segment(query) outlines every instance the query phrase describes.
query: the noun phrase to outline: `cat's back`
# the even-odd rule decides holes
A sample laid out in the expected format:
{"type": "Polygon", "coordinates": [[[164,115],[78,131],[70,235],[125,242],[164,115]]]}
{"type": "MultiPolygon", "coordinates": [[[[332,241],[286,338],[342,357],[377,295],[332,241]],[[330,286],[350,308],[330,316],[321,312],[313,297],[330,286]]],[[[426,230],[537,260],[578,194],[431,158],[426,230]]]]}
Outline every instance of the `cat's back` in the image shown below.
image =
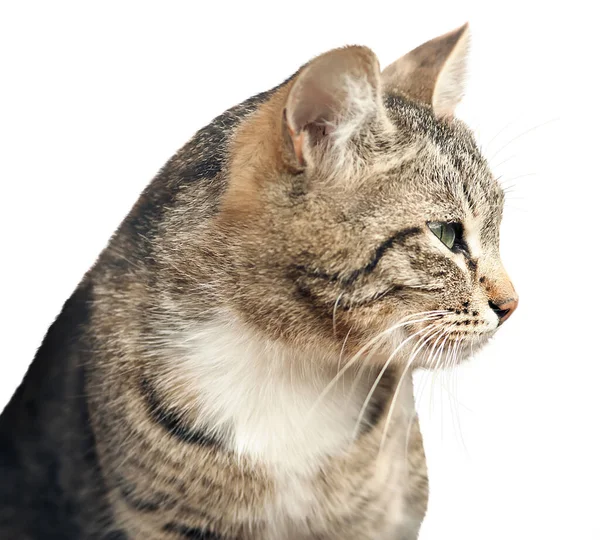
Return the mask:
{"type": "Polygon", "coordinates": [[[94,438],[89,426],[88,412],[84,392],[86,338],[91,290],[91,285],[85,280],[65,304],[61,313],[50,328],[24,379],[0,417],[0,537],[25,539],[111,538],[100,534],[100,530],[111,530],[101,477],[98,472],[94,438]]]}
{"type": "Polygon", "coordinates": [[[143,283],[150,272],[143,260],[153,259],[151,240],[169,212],[179,204],[178,198],[188,193],[208,201],[204,208],[207,217],[217,204],[224,185],[223,170],[226,166],[228,145],[236,126],[262,102],[267,98],[270,92],[265,92],[227,110],[198,132],[163,168],[144,192],[92,269],[64,305],[62,311],[49,329],[21,384],[0,416],[0,538],[38,539],[125,538],[114,527],[97,456],[96,442],[90,419],[88,380],[96,362],[108,359],[93,343],[101,333],[94,318],[95,303],[99,302],[98,287],[111,299],[121,295],[119,291],[128,287],[127,282],[143,283]]]}

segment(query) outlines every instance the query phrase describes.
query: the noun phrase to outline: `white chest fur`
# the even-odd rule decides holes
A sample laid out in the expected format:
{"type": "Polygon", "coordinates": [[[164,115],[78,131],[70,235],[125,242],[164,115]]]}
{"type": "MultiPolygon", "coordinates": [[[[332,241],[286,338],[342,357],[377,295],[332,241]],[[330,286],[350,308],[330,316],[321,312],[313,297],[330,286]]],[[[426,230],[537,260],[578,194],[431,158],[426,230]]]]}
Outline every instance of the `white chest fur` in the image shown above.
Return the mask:
{"type": "MultiPolygon", "coordinates": [[[[232,451],[258,463],[271,472],[276,483],[276,494],[266,510],[279,531],[302,523],[308,515],[318,518],[323,501],[321,494],[315,492],[315,476],[328,458],[341,456],[351,451],[360,411],[377,375],[377,369],[350,369],[323,393],[338,371],[337,360],[329,358],[308,358],[286,348],[258,337],[233,318],[223,318],[219,321],[208,324],[179,340],[172,368],[175,379],[183,377],[188,388],[194,388],[199,423],[220,433],[232,451]]],[[[412,391],[401,389],[396,409],[405,409],[407,419],[414,410],[412,391]]],[[[378,481],[386,482],[387,468],[378,481]]],[[[407,376],[407,389],[412,378],[407,376]]],[[[379,474],[374,467],[374,477],[379,474]]]]}

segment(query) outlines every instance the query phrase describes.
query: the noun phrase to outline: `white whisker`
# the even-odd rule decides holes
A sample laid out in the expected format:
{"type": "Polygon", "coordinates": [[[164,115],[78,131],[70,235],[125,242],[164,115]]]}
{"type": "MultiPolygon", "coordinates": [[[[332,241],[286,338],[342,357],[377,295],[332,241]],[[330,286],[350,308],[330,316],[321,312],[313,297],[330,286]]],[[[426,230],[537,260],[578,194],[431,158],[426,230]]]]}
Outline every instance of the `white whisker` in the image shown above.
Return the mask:
{"type": "Polygon", "coordinates": [[[412,314],[409,317],[419,316],[427,312],[430,316],[415,320],[404,320],[391,326],[367,342],[337,373],[327,385],[316,399],[314,404],[308,412],[306,422],[308,423],[312,414],[323,398],[335,385],[339,379],[343,376],[345,372],[353,366],[367,350],[379,341],[384,336],[406,325],[438,319],[442,314],[449,313],[445,310],[434,311],[412,314]]]}
{"type": "Polygon", "coordinates": [[[332,318],[333,335],[335,339],[337,337],[336,320],[336,315],[338,304],[343,294],[343,292],[338,295],[338,296],[334,304],[332,318]]]}
{"type": "Polygon", "coordinates": [[[417,336],[432,329],[429,327],[420,330],[411,335],[401,342],[391,353],[381,369],[364,401],[358,416],[357,419],[353,435],[353,439],[356,439],[361,423],[363,417],[374,393],[385,372],[394,358],[404,345],[417,336]]]}
{"type": "Polygon", "coordinates": [[[433,327],[429,329],[432,330],[433,334],[422,336],[419,341],[415,346],[419,345],[416,351],[412,352],[402,373],[397,384],[391,403],[389,407],[388,413],[382,434],[378,456],[381,452],[385,443],[389,427],[397,399],[405,377],[421,349],[426,345],[429,340],[436,336],[439,331],[440,334],[444,330],[433,327]]]}

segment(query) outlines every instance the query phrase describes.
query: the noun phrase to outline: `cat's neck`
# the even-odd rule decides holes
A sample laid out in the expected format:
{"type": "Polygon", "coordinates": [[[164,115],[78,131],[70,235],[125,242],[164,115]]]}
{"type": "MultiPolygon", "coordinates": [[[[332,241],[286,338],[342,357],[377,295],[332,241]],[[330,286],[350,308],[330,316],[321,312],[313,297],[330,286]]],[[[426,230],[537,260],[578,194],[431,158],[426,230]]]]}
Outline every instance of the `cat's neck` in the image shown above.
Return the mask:
{"type": "MultiPolygon", "coordinates": [[[[309,474],[316,471],[329,456],[341,455],[349,450],[359,434],[375,419],[374,414],[387,414],[391,393],[388,380],[383,379],[371,398],[369,405],[361,414],[365,401],[380,371],[371,367],[349,369],[332,384],[340,366],[330,358],[309,357],[306,352],[301,354],[261,337],[230,315],[205,323],[187,334],[179,336],[168,361],[168,370],[161,385],[187,413],[188,418],[198,426],[215,434],[233,451],[263,465],[286,473],[309,474]]],[[[412,378],[408,375],[398,394],[396,411],[401,410],[408,417],[414,413],[412,378]]]]}

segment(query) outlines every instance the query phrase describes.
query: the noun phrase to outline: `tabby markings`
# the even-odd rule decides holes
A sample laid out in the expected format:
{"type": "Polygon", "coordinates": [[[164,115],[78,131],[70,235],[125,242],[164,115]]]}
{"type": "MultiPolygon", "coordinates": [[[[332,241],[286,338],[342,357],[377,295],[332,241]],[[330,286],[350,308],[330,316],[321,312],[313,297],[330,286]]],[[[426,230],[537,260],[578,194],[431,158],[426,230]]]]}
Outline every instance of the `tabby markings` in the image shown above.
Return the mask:
{"type": "Polygon", "coordinates": [[[169,409],[163,408],[157,395],[155,390],[147,379],[142,379],[141,384],[142,391],[147,402],[150,414],[156,423],[160,425],[173,436],[186,443],[207,446],[218,446],[219,442],[216,438],[203,431],[190,429],[184,425],[184,422],[178,413],[169,409]]]}
{"type": "Polygon", "coordinates": [[[169,532],[178,533],[181,537],[196,540],[222,540],[221,536],[206,529],[187,526],[186,525],[173,522],[168,522],[163,528],[164,531],[169,532]]]}
{"type": "Polygon", "coordinates": [[[369,275],[374,270],[385,253],[392,247],[396,245],[401,245],[409,238],[421,233],[422,229],[418,227],[411,227],[399,231],[379,245],[370,261],[364,267],[351,271],[349,275],[345,277],[341,277],[340,272],[330,273],[313,270],[303,265],[295,265],[296,269],[312,277],[323,279],[333,282],[340,282],[344,287],[352,284],[361,276],[369,275]]]}

